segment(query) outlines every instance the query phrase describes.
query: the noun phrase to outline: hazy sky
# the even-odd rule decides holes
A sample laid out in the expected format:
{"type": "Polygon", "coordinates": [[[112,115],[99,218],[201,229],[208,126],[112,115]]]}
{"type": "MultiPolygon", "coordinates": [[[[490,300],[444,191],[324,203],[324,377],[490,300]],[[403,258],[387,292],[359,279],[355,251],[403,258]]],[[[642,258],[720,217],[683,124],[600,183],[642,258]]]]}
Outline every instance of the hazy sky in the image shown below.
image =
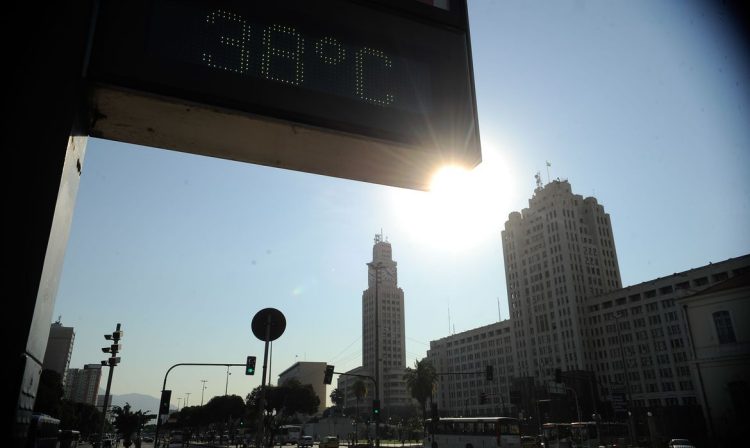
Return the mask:
{"type": "Polygon", "coordinates": [[[472,0],[469,5],[472,48],[484,162],[472,173],[464,196],[437,195],[94,139],[89,140],[55,313],[77,333],[70,367],[102,361],[103,336],[121,322],[124,332],[122,362],[114,371],[113,394],[142,393],[158,397],[167,368],[176,363],[244,363],[246,355],[258,355],[258,375],[245,377],[242,368],[210,368],[180,367],[171,372],[168,383],[173,403],[200,405],[202,380],[207,380],[204,401],[228,391],[243,396],[259,384],[264,344],[252,335],[250,323],[257,310],[278,307],[287,317],[286,333],[273,344],[272,380],[295,361],[324,361],[344,372],[361,364],[361,293],[367,286],[367,262],[371,260],[373,237],[382,230],[391,243],[405,297],[407,366],[424,357],[431,340],[491,323],[508,316],[500,233],[510,212],[524,208],[534,189],[534,174],[539,170],[543,180],[560,177],[570,180],[574,193],[597,198],[611,218],[624,286],[750,253],[750,224],[750,63],[747,46],[716,2],[643,0],[595,1],[472,0]]]}

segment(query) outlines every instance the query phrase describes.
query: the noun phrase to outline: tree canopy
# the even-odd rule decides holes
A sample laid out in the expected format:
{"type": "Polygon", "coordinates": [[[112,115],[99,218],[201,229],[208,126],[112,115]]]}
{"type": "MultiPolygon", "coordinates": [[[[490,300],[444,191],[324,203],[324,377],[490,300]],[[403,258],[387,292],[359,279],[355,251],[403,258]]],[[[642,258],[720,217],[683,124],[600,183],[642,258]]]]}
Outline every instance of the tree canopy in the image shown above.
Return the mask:
{"type": "Polygon", "coordinates": [[[265,410],[267,414],[265,420],[266,433],[272,435],[278,427],[289,422],[297,414],[313,414],[317,412],[320,402],[311,385],[302,385],[297,379],[292,379],[279,386],[273,386],[257,387],[247,396],[246,401],[248,411],[253,420],[257,421],[259,404],[262,391],[265,391],[265,410]]]}
{"type": "Polygon", "coordinates": [[[145,412],[141,410],[134,412],[132,412],[130,404],[126,403],[124,407],[113,406],[112,413],[114,416],[113,424],[119,433],[123,438],[123,444],[126,448],[131,445],[135,434],[139,434],[141,429],[151,418],[147,415],[148,411],[145,412]]]}
{"type": "Polygon", "coordinates": [[[331,391],[330,396],[331,400],[334,405],[335,406],[339,407],[343,405],[344,403],[345,398],[344,396],[344,392],[338,388],[335,388],[331,391]]]}
{"type": "Polygon", "coordinates": [[[415,368],[407,368],[404,377],[407,387],[412,397],[416,399],[421,404],[423,417],[426,418],[426,405],[427,399],[432,397],[433,389],[437,379],[437,373],[434,367],[430,361],[425,358],[415,362],[415,368]]]}
{"type": "Polygon", "coordinates": [[[40,376],[36,399],[34,402],[34,412],[46,414],[55,418],[59,418],[61,410],[61,403],[64,393],[61,375],[56,371],[49,369],[44,369],[40,376]]]}

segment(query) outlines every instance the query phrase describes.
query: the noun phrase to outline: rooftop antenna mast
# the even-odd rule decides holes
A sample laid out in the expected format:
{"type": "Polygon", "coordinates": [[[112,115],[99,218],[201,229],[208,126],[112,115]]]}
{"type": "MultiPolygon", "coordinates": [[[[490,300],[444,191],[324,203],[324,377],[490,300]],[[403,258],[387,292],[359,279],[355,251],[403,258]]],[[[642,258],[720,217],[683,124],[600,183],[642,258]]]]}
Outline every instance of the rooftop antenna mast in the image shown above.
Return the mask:
{"type": "Polygon", "coordinates": [[[536,181],[536,187],[535,192],[538,192],[542,190],[543,186],[543,184],[541,178],[540,172],[537,172],[534,177],[535,177],[536,181]]]}
{"type": "Polygon", "coordinates": [[[502,321],[500,306],[499,296],[498,298],[497,296],[497,300],[498,314],[499,318],[498,322],[502,321]]]}
{"type": "Polygon", "coordinates": [[[450,335],[451,329],[450,310],[449,300],[448,302],[448,317],[449,333],[450,335]]]}
{"type": "Polygon", "coordinates": [[[548,183],[550,183],[550,177],[549,168],[551,165],[552,164],[548,161],[546,161],[547,172],[548,176],[548,183]]]}

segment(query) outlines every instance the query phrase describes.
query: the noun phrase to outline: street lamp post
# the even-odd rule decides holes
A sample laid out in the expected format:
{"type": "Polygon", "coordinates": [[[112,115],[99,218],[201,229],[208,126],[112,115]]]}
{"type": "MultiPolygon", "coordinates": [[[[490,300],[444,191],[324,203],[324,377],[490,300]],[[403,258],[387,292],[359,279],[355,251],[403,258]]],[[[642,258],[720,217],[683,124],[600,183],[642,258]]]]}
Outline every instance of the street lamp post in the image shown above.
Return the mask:
{"type": "Polygon", "coordinates": [[[576,406],[578,421],[580,422],[582,421],[581,412],[577,396],[577,393],[574,388],[566,387],[567,390],[573,392],[576,406]]]}
{"type": "Polygon", "coordinates": [[[229,366],[227,366],[226,378],[225,393],[225,397],[228,393],[228,383],[229,375],[231,375],[231,373],[229,371],[229,366]]]}
{"type": "Polygon", "coordinates": [[[201,400],[201,407],[203,406],[204,398],[204,392],[206,388],[205,383],[208,381],[204,379],[200,381],[202,382],[201,400]]]}
{"type": "MultiPolygon", "coordinates": [[[[375,318],[374,332],[375,336],[375,377],[376,395],[375,399],[380,400],[379,392],[380,376],[379,338],[379,292],[380,272],[385,266],[380,262],[372,262],[367,265],[375,270],[375,296],[374,300],[375,318]]],[[[379,413],[375,417],[375,443],[376,447],[380,448],[379,431],[379,413]]]]}
{"type": "Polygon", "coordinates": [[[105,339],[114,343],[111,346],[102,348],[102,352],[112,354],[108,359],[109,360],[101,361],[102,366],[109,366],[108,379],[104,397],[102,421],[97,446],[102,447],[103,445],[103,437],[109,405],[108,405],[112,380],[114,367],[120,362],[120,357],[116,356],[121,347],[119,342],[123,334],[120,322],[116,326],[116,330],[111,334],[104,335],[105,339]]]}
{"type": "Polygon", "coordinates": [[[186,397],[184,403],[185,403],[184,407],[188,407],[188,405],[189,395],[192,393],[187,392],[189,393],[185,393],[186,397]]]}

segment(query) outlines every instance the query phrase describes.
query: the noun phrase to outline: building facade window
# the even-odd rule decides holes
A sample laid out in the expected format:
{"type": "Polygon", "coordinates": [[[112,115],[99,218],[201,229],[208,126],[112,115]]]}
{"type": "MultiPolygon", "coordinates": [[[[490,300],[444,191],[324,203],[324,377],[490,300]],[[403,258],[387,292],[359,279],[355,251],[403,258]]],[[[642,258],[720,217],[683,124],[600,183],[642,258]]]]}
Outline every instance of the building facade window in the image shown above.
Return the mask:
{"type": "Polygon", "coordinates": [[[730,315],[728,311],[722,310],[713,313],[713,319],[717,334],[719,343],[722,344],[732,343],[736,342],[735,332],[734,332],[730,315]]]}

